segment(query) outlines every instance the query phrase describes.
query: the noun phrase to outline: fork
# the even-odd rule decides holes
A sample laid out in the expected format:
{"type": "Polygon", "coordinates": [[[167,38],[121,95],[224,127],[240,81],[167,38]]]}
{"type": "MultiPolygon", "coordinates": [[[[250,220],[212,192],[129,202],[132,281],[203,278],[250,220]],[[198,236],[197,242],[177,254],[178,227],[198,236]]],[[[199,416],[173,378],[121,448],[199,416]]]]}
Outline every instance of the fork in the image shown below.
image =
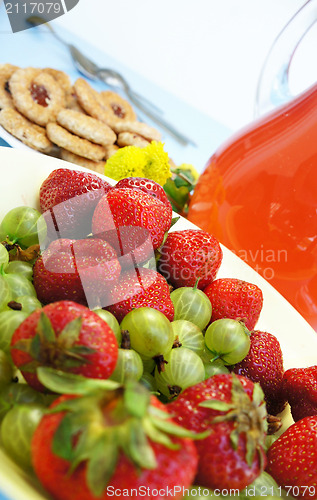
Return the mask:
{"type": "Polygon", "coordinates": [[[134,105],[163,129],[176,140],[180,143],[184,145],[190,144],[196,146],[193,140],[189,138],[179,131],[161,116],[162,111],[154,104],[133,90],[125,78],[118,72],[112,69],[99,67],[90,59],[81,52],[78,48],[64,40],[52,27],[45,19],[39,16],[30,16],[25,20],[33,26],[44,25],[58,41],[67,47],[71,55],[74,64],[78,71],[87,77],[93,80],[100,80],[110,87],[120,89],[134,105]]]}

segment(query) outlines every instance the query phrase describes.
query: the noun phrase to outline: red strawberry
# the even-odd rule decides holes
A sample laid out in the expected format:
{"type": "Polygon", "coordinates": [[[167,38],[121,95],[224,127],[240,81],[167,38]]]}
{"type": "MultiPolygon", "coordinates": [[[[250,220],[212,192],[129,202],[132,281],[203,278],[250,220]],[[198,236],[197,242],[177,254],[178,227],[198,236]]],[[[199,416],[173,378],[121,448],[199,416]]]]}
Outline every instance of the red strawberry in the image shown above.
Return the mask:
{"type": "Polygon", "coordinates": [[[233,371],[248,378],[254,382],[259,382],[264,393],[268,413],[272,415],[276,415],[282,411],[286,404],[286,400],[282,393],[282,383],[284,371],[283,364],[283,357],[281,348],[279,342],[275,336],[267,332],[259,331],[252,331],[250,338],[251,345],[247,356],[239,363],[234,366],[233,371]]]}
{"type": "Polygon", "coordinates": [[[135,265],[153,256],[153,250],[157,249],[162,243],[166,232],[170,228],[171,222],[171,211],[158,199],[145,192],[128,188],[116,188],[108,192],[99,202],[93,214],[92,225],[93,234],[108,241],[116,250],[119,257],[125,255],[131,259],[130,253],[134,251],[134,258],[131,263],[135,265]]]}
{"type": "Polygon", "coordinates": [[[88,304],[90,308],[101,307],[105,304],[108,287],[114,284],[119,277],[121,268],[114,249],[105,241],[98,239],[75,240],[65,239],[53,241],[37,260],[34,266],[33,275],[33,282],[39,299],[42,303],[46,304],[60,300],[72,300],[84,305],[88,304]]]}
{"type": "Polygon", "coordinates": [[[48,305],[36,310],[27,317],[14,332],[11,342],[11,355],[14,363],[21,371],[28,383],[37,390],[43,390],[43,386],[39,381],[35,372],[37,366],[49,366],[74,373],[78,373],[90,378],[108,378],[114,370],[118,355],[118,347],[115,335],[110,327],[96,314],[84,306],[71,301],[60,301],[48,305]]]}
{"type": "Polygon", "coordinates": [[[187,229],[182,231],[174,231],[168,234],[167,238],[164,244],[160,249],[160,258],[158,264],[158,268],[161,273],[173,287],[177,288],[182,287],[193,287],[199,278],[198,288],[203,289],[215,279],[222,260],[222,251],[218,241],[211,235],[199,229],[187,229]]]}
{"type": "Polygon", "coordinates": [[[295,422],[307,416],[317,415],[317,365],[305,368],[293,368],[286,371],[283,378],[283,394],[290,404],[292,416],[295,422]]]}
{"type": "Polygon", "coordinates": [[[211,321],[223,318],[228,318],[243,321],[246,327],[250,330],[254,329],[260,315],[263,304],[263,297],[262,292],[259,287],[254,284],[242,280],[231,278],[222,278],[216,280],[204,289],[205,294],[209,297],[212,305],[212,316],[211,321]]]}
{"type": "Polygon", "coordinates": [[[109,297],[111,303],[107,308],[116,318],[120,323],[126,314],[133,309],[143,307],[151,307],[160,311],[172,322],[174,315],[174,307],[170,297],[169,287],[165,279],[155,270],[143,268],[136,268],[122,273],[118,281],[110,292],[109,297]]]}
{"type": "Polygon", "coordinates": [[[56,231],[59,231],[59,237],[65,238],[72,237],[84,237],[91,232],[91,218],[94,210],[100,198],[113,187],[110,184],[93,173],[60,168],[55,170],[45,179],[40,188],[39,197],[41,211],[46,213],[45,217],[48,224],[49,234],[56,240],[56,231]]]}
{"type": "Polygon", "coordinates": [[[267,415],[263,397],[263,393],[259,385],[244,377],[226,373],[215,375],[202,382],[183,391],[177,399],[168,405],[168,410],[177,423],[195,432],[211,431],[207,438],[195,442],[199,455],[198,472],[194,483],[213,489],[226,490],[230,488],[241,490],[252,482],[263,470],[266,464],[264,449],[264,443],[266,436],[266,419],[267,415]]]}
{"type": "Polygon", "coordinates": [[[192,440],[185,436],[190,434],[165,417],[167,409],[153,396],[151,397],[138,389],[130,394],[130,398],[124,398],[122,390],[100,392],[95,396],[81,397],[61,396],[52,406],[56,411],[44,416],[34,434],[32,442],[32,455],[35,472],[42,484],[55,500],[94,500],[98,498],[104,500],[113,496],[119,499],[129,498],[151,500],[164,497],[168,494],[158,492],[172,491],[174,500],[183,498],[183,490],[191,486],[197,467],[197,453],[192,440]]]}
{"type": "Polygon", "coordinates": [[[268,464],[266,470],[275,480],[280,486],[286,489],[288,495],[296,498],[313,499],[317,499],[317,415],[313,415],[302,419],[292,425],[272,444],[267,453],[268,464]]]}
{"type": "Polygon", "coordinates": [[[151,195],[155,198],[159,199],[168,209],[172,216],[172,206],[163,188],[156,182],[152,180],[146,178],[138,177],[128,177],[123,179],[119,180],[113,189],[121,188],[125,188],[138,189],[143,191],[151,195]]]}

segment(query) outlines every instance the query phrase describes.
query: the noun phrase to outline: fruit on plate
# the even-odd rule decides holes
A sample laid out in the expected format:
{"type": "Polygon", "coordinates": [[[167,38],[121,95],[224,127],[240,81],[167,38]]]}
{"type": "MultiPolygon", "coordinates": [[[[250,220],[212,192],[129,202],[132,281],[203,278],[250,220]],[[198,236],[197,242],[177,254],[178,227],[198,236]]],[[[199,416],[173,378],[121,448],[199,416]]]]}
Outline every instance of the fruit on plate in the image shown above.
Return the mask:
{"type": "Polygon", "coordinates": [[[191,322],[186,320],[174,320],[171,324],[173,332],[174,338],[174,342],[173,347],[185,347],[193,351],[200,356],[203,353],[205,345],[204,337],[203,333],[198,326],[191,322]]]}
{"type": "Polygon", "coordinates": [[[166,281],[160,273],[152,269],[142,268],[135,268],[121,273],[118,281],[109,292],[109,304],[107,308],[117,319],[120,323],[132,309],[143,307],[150,307],[161,312],[172,322],[174,314],[174,307],[170,297],[169,287],[166,281]]]}
{"type": "Polygon", "coordinates": [[[203,331],[211,319],[212,307],[209,299],[205,293],[197,287],[199,280],[198,279],[194,287],[183,287],[177,288],[172,291],[170,296],[174,306],[174,320],[186,320],[193,323],[203,331]]]}
{"type": "Polygon", "coordinates": [[[0,391],[2,387],[7,385],[12,381],[13,377],[13,367],[6,353],[2,350],[0,350],[0,391]]]}
{"type": "Polygon", "coordinates": [[[233,369],[235,373],[246,376],[254,382],[259,382],[264,393],[268,413],[272,415],[276,415],[284,410],[286,403],[286,399],[282,389],[282,383],[284,371],[282,350],[279,342],[273,334],[261,331],[252,331],[250,337],[250,350],[241,362],[237,363],[233,369]]]}
{"type": "Polygon", "coordinates": [[[204,380],[205,376],[205,372],[204,365],[199,355],[190,349],[181,346],[170,350],[164,359],[167,363],[164,370],[159,370],[157,366],[155,369],[155,377],[157,388],[160,392],[170,400],[174,399],[176,397],[184,390],[188,387],[192,386],[204,380]]]}
{"type": "Polygon", "coordinates": [[[183,287],[194,287],[198,279],[197,288],[203,289],[214,280],[219,269],[222,259],[222,250],[217,240],[211,235],[199,229],[186,229],[182,231],[174,231],[169,233],[163,245],[160,249],[160,258],[158,264],[158,269],[171,285],[176,288],[183,287]]]}
{"type": "Polygon", "coordinates": [[[0,432],[1,442],[4,449],[14,461],[24,469],[31,471],[32,469],[31,456],[31,442],[34,431],[44,414],[46,409],[45,405],[34,404],[15,405],[7,412],[1,424],[0,432]]]}
{"type": "Polygon", "coordinates": [[[250,347],[250,342],[249,333],[245,328],[243,324],[238,321],[228,318],[225,318],[216,320],[209,325],[205,333],[205,345],[214,356],[214,360],[221,359],[225,365],[232,365],[241,361],[245,358],[249,351],[250,347]]]}
{"type": "Polygon", "coordinates": [[[114,334],[110,327],[97,315],[86,307],[72,301],[61,301],[52,303],[31,313],[14,332],[11,342],[11,355],[15,366],[19,368],[30,386],[40,391],[44,389],[38,379],[36,370],[40,366],[49,366],[74,373],[79,373],[90,378],[108,378],[112,373],[115,367],[118,355],[118,345],[114,334]]]}
{"type": "Polygon", "coordinates": [[[203,290],[208,297],[212,305],[212,313],[211,322],[223,318],[230,318],[244,322],[248,330],[252,330],[258,321],[263,304],[263,297],[262,292],[258,286],[239,279],[231,278],[221,278],[215,280],[203,290]]]}
{"type": "Polygon", "coordinates": [[[317,365],[304,368],[293,368],[286,370],[283,376],[282,389],[283,387],[283,394],[290,405],[293,419],[297,421],[307,416],[317,415],[317,365]]]}
{"type": "Polygon", "coordinates": [[[294,497],[300,497],[306,499],[317,499],[317,415],[312,415],[304,418],[291,425],[271,446],[267,453],[268,464],[266,470],[277,482],[281,486],[288,490],[288,493],[294,497]]]}
{"type": "Polygon", "coordinates": [[[75,240],[71,239],[61,239],[53,241],[37,260],[34,266],[33,279],[36,292],[39,299],[43,304],[61,300],[72,300],[92,308],[97,307],[103,307],[107,302],[108,288],[118,280],[121,269],[115,250],[105,240],[91,238],[75,240]]]}
{"type": "MultiPolygon", "coordinates": [[[[44,453],[38,455],[39,477],[48,476],[58,491],[49,490],[57,498],[67,499],[68,487],[72,496],[87,500],[100,493],[102,499],[110,494],[105,489],[117,472],[112,462],[117,456],[121,488],[134,478],[136,482],[145,477],[176,486],[198,484],[210,488],[244,488],[260,477],[266,463],[267,434],[272,426],[265,404],[270,410],[267,386],[281,380],[280,351],[269,372],[268,350],[276,347],[269,333],[246,330],[254,327],[262,309],[262,292],[250,283],[232,279],[216,279],[223,254],[218,242],[199,229],[169,232],[171,225],[171,209],[152,182],[142,190],[145,180],[129,179],[103,193],[89,213],[89,231],[93,228],[92,217],[103,229],[101,233],[65,238],[47,242],[34,266],[35,291],[53,292],[44,308],[32,294],[17,296],[19,274],[31,285],[34,263],[8,262],[14,256],[14,249],[9,254],[3,245],[0,249],[0,282],[8,285],[0,289],[2,314],[11,314],[1,325],[0,347],[12,356],[20,382],[21,371],[26,383],[11,383],[11,370],[0,372],[0,417],[26,401],[16,398],[15,390],[33,390],[30,401],[34,401],[35,389],[53,392],[48,395],[55,399],[58,392],[64,395],[43,419],[46,423],[55,422],[56,432],[40,423],[44,453]],[[202,440],[190,445],[196,458],[186,451],[188,464],[184,465],[180,450],[169,449],[169,438],[173,444],[175,438],[165,435],[171,419],[163,412],[172,409],[178,422],[196,432],[207,431],[202,440]],[[158,425],[148,420],[146,409],[150,396],[136,385],[130,386],[133,379],[156,393],[165,406],[151,407],[149,415],[162,418],[158,425]],[[176,458],[176,463],[159,462],[158,469],[146,469],[157,449],[156,441],[176,458]],[[85,311],[69,318],[65,312],[59,312],[59,330],[46,312],[70,303],[78,311],[85,311]],[[192,281],[171,283],[161,274],[167,261],[180,279],[187,273],[192,281]],[[255,359],[258,355],[264,375],[256,384],[255,359]],[[69,278],[68,296],[60,300],[56,294],[69,278]],[[124,458],[125,476],[122,471],[120,458],[127,450],[137,462],[135,467],[129,458],[124,458]],[[213,335],[219,325],[235,325],[234,333],[222,329],[219,336],[213,335]],[[90,318],[86,336],[81,337],[86,315],[90,318]],[[72,300],[81,289],[82,305],[72,300]],[[64,473],[59,478],[54,467],[62,465],[64,473]],[[210,289],[217,290],[217,298],[204,293],[210,289]],[[8,304],[13,283],[17,292],[8,304]],[[173,239],[170,254],[163,251],[173,239]],[[55,379],[55,385],[48,383],[47,374],[55,379]],[[107,219],[107,199],[112,207],[107,219]],[[79,393],[75,381],[79,378],[81,389],[79,393]],[[240,373],[242,363],[249,372],[240,373]],[[115,441],[122,447],[118,455],[115,441]],[[139,447],[146,455],[140,459],[139,447]],[[224,317],[214,317],[220,311],[224,317]],[[152,452],[147,446],[153,442],[152,452]],[[87,304],[97,312],[89,311],[87,304]]],[[[284,404],[285,399],[276,388],[274,404],[284,404]]]]}
{"type": "Polygon", "coordinates": [[[103,195],[113,187],[108,182],[92,173],[61,168],[55,170],[45,179],[40,188],[39,197],[41,211],[45,216],[50,234],[55,240],[57,235],[61,238],[84,237],[91,232],[91,220],[92,214],[98,202],[103,195]]]}
{"type": "Polygon", "coordinates": [[[123,333],[128,334],[131,346],[135,350],[141,355],[143,359],[155,359],[163,370],[164,366],[161,367],[164,357],[172,350],[174,339],[173,331],[170,322],[162,312],[150,307],[139,307],[126,314],[122,321],[120,326],[123,333]]]}
{"type": "Polygon", "coordinates": [[[101,198],[95,209],[92,220],[92,232],[96,237],[105,239],[115,248],[119,257],[134,251],[135,255],[135,259],[137,263],[148,260],[153,255],[153,251],[160,247],[163,241],[165,234],[170,228],[172,220],[172,214],[169,208],[157,198],[143,191],[129,188],[116,188],[111,190],[101,198]]]}
{"type": "Polygon", "coordinates": [[[45,222],[39,211],[31,207],[20,206],[9,211],[1,221],[0,229],[0,233],[4,235],[7,243],[13,244],[17,244],[23,248],[38,244],[41,241],[45,239],[47,230],[45,222]]]}
{"type": "Polygon", "coordinates": [[[59,398],[53,403],[54,410],[43,418],[35,432],[32,442],[32,455],[35,472],[47,491],[57,500],[92,500],[98,498],[106,499],[116,492],[119,498],[130,495],[133,490],[135,499],[143,495],[147,499],[155,499],[155,491],[178,488],[174,498],[182,498],[183,488],[189,487],[193,481],[197,466],[197,450],[189,437],[193,434],[173,423],[166,411],[166,407],[161,403],[143,387],[130,385],[109,392],[104,390],[75,398],[67,395],[59,398]]]}
{"type": "Polygon", "coordinates": [[[118,181],[114,188],[116,189],[121,188],[125,188],[138,189],[147,193],[158,199],[166,206],[172,216],[172,206],[163,188],[156,182],[150,179],[139,177],[127,177],[118,181]]]}
{"type": "Polygon", "coordinates": [[[259,385],[242,376],[231,374],[217,374],[198,384],[188,388],[174,401],[168,405],[168,411],[172,414],[175,421],[194,432],[201,432],[209,430],[210,434],[204,439],[195,442],[199,457],[198,469],[195,483],[208,488],[223,490],[229,488],[243,489],[253,481],[264,469],[266,464],[265,445],[267,422],[267,414],[262,391],[259,385]]]}

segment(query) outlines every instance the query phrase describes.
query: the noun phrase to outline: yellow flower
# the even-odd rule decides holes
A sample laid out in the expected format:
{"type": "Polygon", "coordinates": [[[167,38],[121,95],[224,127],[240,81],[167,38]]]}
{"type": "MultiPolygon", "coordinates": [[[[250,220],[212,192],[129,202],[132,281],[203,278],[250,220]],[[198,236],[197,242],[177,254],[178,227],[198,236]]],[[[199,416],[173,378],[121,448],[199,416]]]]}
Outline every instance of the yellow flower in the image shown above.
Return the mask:
{"type": "Polygon", "coordinates": [[[105,165],[105,175],[117,181],[123,178],[128,177],[144,177],[144,170],[146,163],[146,158],[141,148],[134,146],[127,146],[120,149],[108,159],[105,165]]]}
{"type": "Polygon", "coordinates": [[[153,180],[162,186],[165,184],[167,179],[171,176],[168,153],[164,151],[164,145],[160,142],[153,141],[143,149],[147,159],[146,164],[144,171],[144,177],[148,178],[153,180]]]}
{"type": "Polygon", "coordinates": [[[164,145],[160,142],[152,141],[149,145],[143,148],[140,148],[136,146],[128,146],[121,148],[107,160],[105,167],[105,175],[115,180],[119,180],[126,177],[143,177],[153,180],[163,186],[168,178],[171,176],[168,154],[164,150],[164,145]]]}

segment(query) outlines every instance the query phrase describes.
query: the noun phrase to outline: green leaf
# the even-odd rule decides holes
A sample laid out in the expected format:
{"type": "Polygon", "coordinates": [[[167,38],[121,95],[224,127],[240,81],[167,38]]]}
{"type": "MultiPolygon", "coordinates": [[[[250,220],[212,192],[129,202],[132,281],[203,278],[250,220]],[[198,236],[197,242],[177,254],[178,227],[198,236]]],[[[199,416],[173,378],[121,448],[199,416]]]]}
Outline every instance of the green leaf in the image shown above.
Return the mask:
{"type": "Polygon", "coordinates": [[[41,383],[51,391],[62,394],[74,394],[81,395],[88,394],[98,389],[111,390],[117,389],[121,385],[116,382],[109,380],[86,378],[86,377],[65,372],[48,367],[39,367],[37,370],[37,375],[41,383]]]}
{"type": "Polygon", "coordinates": [[[130,431],[128,437],[128,441],[125,448],[128,455],[132,460],[136,464],[141,467],[147,469],[155,469],[157,465],[155,454],[146,436],[145,430],[138,419],[136,419],[130,422],[130,431]]]}
{"type": "Polygon", "coordinates": [[[69,353],[75,354],[80,356],[83,355],[87,355],[94,354],[96,351],[97,350],[88,346],[82,345],[74,345],[68,349],[67,350],[66,352],[69,353]]]}
{"type": "Polygon", "coordinates": [[[82,317],[78,317],[71,321],[72,322],[67,323],[63,330],[60,334],[58,338],[58,342],[61,343],[67,348],[71,347],[79,338],[80,333],[82,326],[82,317]]]}
{"type": "Polygon", "coordinates": [[[255,383],[254,386],[253,391],[252,398],[255,404],[258,406],[264,401],[264,394],[262,389],[259,383],[255,383]]]}
{"type": "Polygon", "coordinates": [[[91,433],[89,432],[90,428],[89,426],[85,425],[79,437],[75,447],[73,449],[73,453],[71,466],[69,470],[70,475],[77,467],[80,463],[87,460],[91,457],[94,452],[94,447],[96,440],[91,437],[91,433]]]}
{"type": "Polygon", "coordinates": [[[39,360],[40,356],[41,348],[41,339],[39,334],[36,334],[31,340],[29,350],[29,354],[35,359],[39,360]]]}
{"type": "Polygon", "coordinates": [[[27,339],[21,339],[16,342],[12,347],[12,349],[14,349],[21,350],[21,351],[29,353],[30,349],[31,338],[27,339]]]}
{"type": "Polygon", "coordinates": [[[36,330],[40,337],[43,342],[44,338],[47,342],[52,342],[53,344],[56,340],[56,335],[51,322],[47,315],[43,312],[41,312],[40,318],[38,322],[36,330]]]}
{"type": "Polygon", "coordinates": [[[239,437],[239,433],[236,428],[230,434],[230,441],[232,446],[234,450],[237,450],[238,446],[239,437]]]}
{"type": "Polygon", "coordinates": [[[151,394],[142,384],[131,382],[127,382],[124,393],[124,405],[129,414],[136,417],[141,418],[145,415],[149,406],[151,394]]]}
{"type": "Polygon", "coordinates": [[[170,228],[172,227],[177,223],[180,218],[180,216],[175,216],[177,217],[173,217],[171,221],[171,225],[170,228]]]}
{"type": "Polygon", "coordinates": [[[232,404],[224,402],[225,401],[215,400],[206,400],[202,402],[198,404],[198,406],[215,410],[219,411],[223,411],[225,412],[230,410],[235,407],[232,404]]]}
{"type": "Polygon", "coordinates": [[[39,366],[39,362],[37,360],[33,360],[29,362],[19,366],[20,371],[24,372],[35,373],[37,370],[39,366]]]}
{"type": "Polygon", "coordinates": [[[103,433],[93,448],[93,454],[88,462],[87,471],[87,482],[90,489],[95,496],[99,497],[103,494],[106,487],[115,470],[118,458],[118,448],[116,442],[116,436],[109,433],[103,433]]]}
{"type": "Polygon", "coordinates": [[[71,415],[65,415],[61,421],[54,435],[52,445],[52,449],[53,453],[62,458],[66,460],[71,461],[72,457],[72,430],[71,415]]]}
{"type": "Polygon", "coordinates": [[[249,466],[250,467],[251,467],[253,462],[256,450],[255,445],[254,439],[248,434],[246,434],[246,441],[247,439],[246,446],[246,461],[249,466]]]}
{"type": "Polygon", "coordinates": [[[178,449],[179,447],[177,443],[173,443],[173,442],[169,437],[168,435],[156,429],[155,425],[153,425],[151,419],[147,418],[145,418],[143,422],[143,427],[147,436],[151,439],[151,441],[161,444],[167,448],[172,449],[178,449]]]}
{"type": "Polygon", "coordinates": [[[151,416],[159,418],[164,420],[168,419],[170,419],[174,416],[173,415],[152,405],[150,405],[148,409],[148,412],[151,416]]]}
{"type": "Polygon", "coordinates": [[[207,437],[210,433],[210,431],[207,431],[199,433],[195,433],[170,421],[164,421],[157,419],[151,418],[151,421],[154,426],[161,431],[181,438],[188,437],[194,439],[203,439],[207,437]]]}

